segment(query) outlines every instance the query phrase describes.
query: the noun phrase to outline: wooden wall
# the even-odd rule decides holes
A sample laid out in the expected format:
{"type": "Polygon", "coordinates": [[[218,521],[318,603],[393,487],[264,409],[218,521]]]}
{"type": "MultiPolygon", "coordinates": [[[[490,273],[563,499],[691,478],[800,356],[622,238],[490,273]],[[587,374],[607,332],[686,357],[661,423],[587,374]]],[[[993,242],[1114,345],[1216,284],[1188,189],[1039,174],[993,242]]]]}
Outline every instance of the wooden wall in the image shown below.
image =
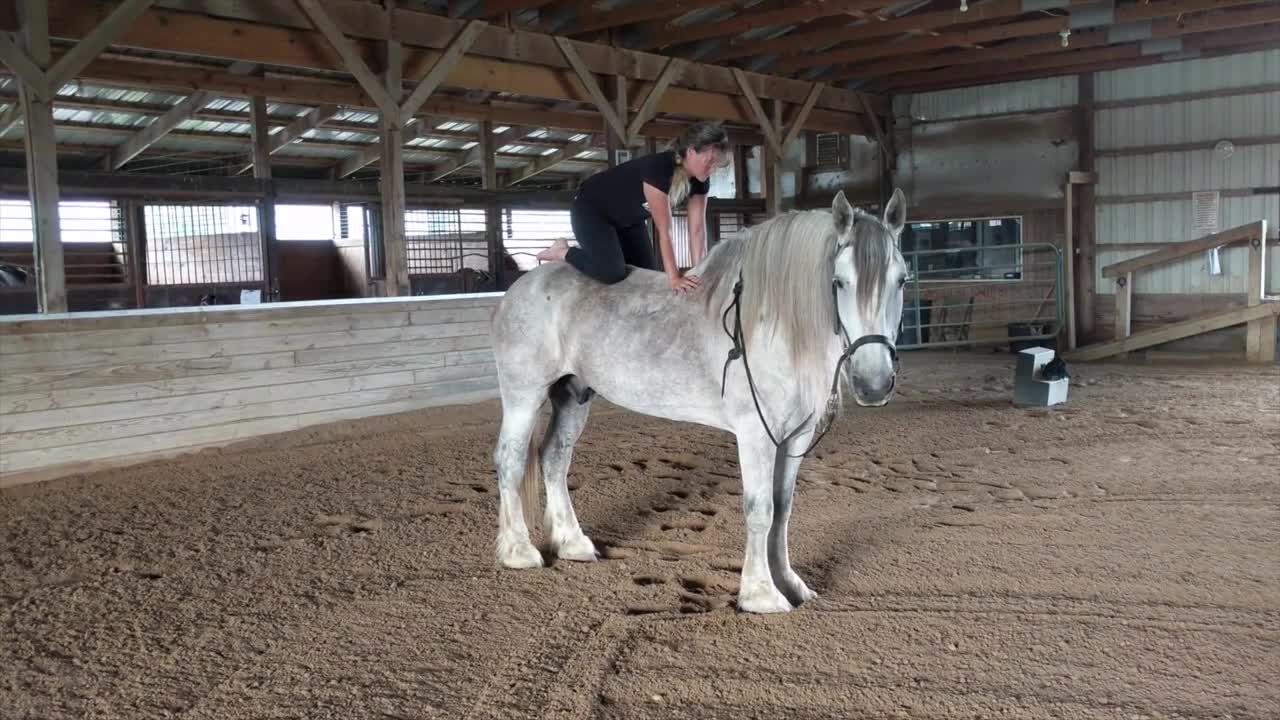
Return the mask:
{"type": "Polygon", "coordinates": [[[498,397],[488,329],[496,294],[426,298],[400,298],[10,317],[0,318],[0,487],[90,468],[104,463],[136,460],[324,423],[498,397]]]}

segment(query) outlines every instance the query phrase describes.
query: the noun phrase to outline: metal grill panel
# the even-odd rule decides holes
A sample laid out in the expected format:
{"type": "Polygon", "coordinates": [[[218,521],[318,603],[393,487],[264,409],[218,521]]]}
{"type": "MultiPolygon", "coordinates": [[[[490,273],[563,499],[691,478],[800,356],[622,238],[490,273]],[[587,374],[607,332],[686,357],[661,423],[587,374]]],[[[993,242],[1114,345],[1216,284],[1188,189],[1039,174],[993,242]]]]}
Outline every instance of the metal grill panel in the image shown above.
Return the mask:
{"type": "Polygon", "coordinates": [[[148,285],[156,286],[249,284],[263,281],[262,241],[258,225],[258,208],[253,205],[220,205],[177,203],[147,204],[144,209],[146,228],[146,260],[148,285]]]}
{"type": "Polygon", "coordinates": [[[485,236],[486,218],[484,209],[466,208],[437,208],[419,207],[407,210],[405,216],[405,239],[409,276],[445,275],[460,272],[465,268],[481,272],[490,271],[487,241],[485,236]]]}
{"type": "MultiPolygon", "coordinates": [[[[64,201],[59,202],[59,218],[63,248],[67,287],[118,287],[131,285],[130,261],[122,207],[117,201],[64,201]]],[[[0,261],[21,267],[34,278],[35,269],[33,219],[30,201],[23,199],[0,199],[0,261]]]]}

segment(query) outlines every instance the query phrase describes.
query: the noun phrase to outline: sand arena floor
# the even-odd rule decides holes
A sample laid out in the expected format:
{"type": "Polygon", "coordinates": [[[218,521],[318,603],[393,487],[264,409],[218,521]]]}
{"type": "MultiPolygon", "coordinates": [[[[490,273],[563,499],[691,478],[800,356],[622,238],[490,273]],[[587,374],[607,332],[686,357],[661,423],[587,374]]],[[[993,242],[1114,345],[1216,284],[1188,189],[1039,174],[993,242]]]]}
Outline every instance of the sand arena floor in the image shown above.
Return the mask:
{"type": "Polygon", "coordinates": [[[851,413],[802,467],[791,539],[793,562],[821,598],[786,616],[747,616],[732,608],[744,537],[734,448],[727,434],[635,416],[597,402],[569,477],[581,523],[605,554],[603,561],[519,572],[498,570],[493,561],[496,497],[490,454],[499,416],[497,403],[350,423],[167,461],[5,491],[0,506],[0,715],[6,718],[833,718],[1276,718],[1280,713],[1280,376],[1275,368],[1133,365],[1075,366],[1069,406],[1048,412],[1011,407],[1011,355],[904,354],[899,396],[887,409],[851,413]]]}

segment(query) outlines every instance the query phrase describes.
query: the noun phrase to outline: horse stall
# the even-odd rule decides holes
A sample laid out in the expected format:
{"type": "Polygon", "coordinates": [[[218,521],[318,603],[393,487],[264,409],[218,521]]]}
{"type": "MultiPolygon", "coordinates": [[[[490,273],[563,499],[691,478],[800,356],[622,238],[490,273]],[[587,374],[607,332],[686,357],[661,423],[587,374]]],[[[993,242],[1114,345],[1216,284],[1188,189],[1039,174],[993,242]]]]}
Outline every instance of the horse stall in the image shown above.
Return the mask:
{"type": "MultiPolygon", "coordinates": [[[[1272,718],[1280,704],[1280,367],[1276,360],[1280,291],[1280,10],[1261,0],[958,3],[501,0],[265,0],[254,2],[24,0],[0,5],[0,718],[566,718],[1272,718]],[[607,287],[542,253],[573,234],[581,184],[622,163],[669,150],[699,120],[725,129],[705,199],[672,207],[670,258],[701,282],[688,298],[645,269],[607,287]]],[[[660,221],[645,226],[661,259],[660,221]]]]}

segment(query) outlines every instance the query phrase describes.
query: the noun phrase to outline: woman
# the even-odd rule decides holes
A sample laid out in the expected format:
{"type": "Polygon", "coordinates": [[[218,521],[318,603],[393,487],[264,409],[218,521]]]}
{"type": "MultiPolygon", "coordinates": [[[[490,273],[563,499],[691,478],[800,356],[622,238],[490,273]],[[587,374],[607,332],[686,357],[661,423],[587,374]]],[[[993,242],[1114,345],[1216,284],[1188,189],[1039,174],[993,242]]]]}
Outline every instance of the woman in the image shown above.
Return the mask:
{"type": "Polygon", "coordinates": [[[670,150],[640,157],[593,175],[582,183],[571,207],[571,224],[579,247],[572,247],[562,238],[537,256],[539,260],[565,260],[584,274],[608,285],[625,279],[628,265],[649,269],[657,269],[645,222],[647,212],[654,219],[666,275],[672,290],[680,295],[698,286],[697,276],[682,276],[676,262],[671,238],[672,210],[687,199],[688,229],[694,266],[705,253],[705,208],[711,172],[729,155],[727,133],[716,123],[700,123],[690,126],[670,150]]]}

